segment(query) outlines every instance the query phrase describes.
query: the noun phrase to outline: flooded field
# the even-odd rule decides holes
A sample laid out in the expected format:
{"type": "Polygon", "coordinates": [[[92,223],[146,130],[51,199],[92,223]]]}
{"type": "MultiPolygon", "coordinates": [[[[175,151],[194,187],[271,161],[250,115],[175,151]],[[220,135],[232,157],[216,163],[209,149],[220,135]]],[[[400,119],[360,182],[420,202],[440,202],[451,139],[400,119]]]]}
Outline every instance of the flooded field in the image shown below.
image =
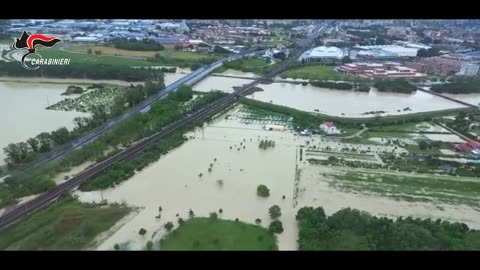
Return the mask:
{"type": "MultiPolygon", "coordinates": [[[[359,192],[350,192],[340,191],[331,187],[329,183],[333,180],[330,176],[337,174],[338,170],[330,167],[322,166],[305,166],[302,171],[302,177],[299,184],[302,193],[299,197],[299,205],[306,205],[310,204],[323,206],[327,214],[331,214],[345,207],[350,207],[366,211],[374,215],[384,216],[394,218],[401,216],[410,216],[422,218],[441,219],[466,223],[469,227],[477,229],[480,228],[480,212],[468,206],[462,205],[454,205],[442,203],[412,202],[402,201],[390,199],[382,196],[359,192]]],[[[358,169],[351,169],[357,172],[358,169]]]]}
{"type": "MultiPolygon", "coordinates": [[[[410,94],[382,93],[373,89],[368,93],[337,90],[314,87],[310,85],[306,86],[284,82],[276,83],[265,85],[259,85],[264,91],[254,93],[248,97],[258,100],[312,112],[316,110],[321,113],[335,116],[356,117],[372,117],[374,114],[365,114],[366,112],[377,111],[385,111],[379,115],[392,115],[448,109],[465,107],[463,105],[420,91],[410,94]]],[[[231,93],[233,90],[232,86],[240,86],[251,81],[247,79],[244,79],[210,76],[194,86],[194,89],[200,91],[209,91],[212,89],[216,89],[231,93]]],[[[238,75],[242,72],[236,72],[238,75]]]]}
{"type": "Polygon", "coordinates": [[[166,86],[167,86],[189,74],[192,71],[188,68],[183,69],[181,68],[177,68],[176,73],[164,73],[164,81],[166,86]]]}
{"type": "Polygon", "coordinates": [[[0,110],[1,114],[0,123],[2,130],[0,134],[0,164],[3,164],[5,156],[2,148],[6,146],[10,143],[24,141],[30,137],[35,136],[42,132],[50,132],[63,126],[69,129],[74,127],[73,118],[80,116],[87,116],[88,114],[76,112],[68,112],[47,110],[45,109],[49,104],[53,104],[65,98],[59,94],[64,92],[69,85],[63,84],[41,84],[4,82],[0,82],[0,110]]]}
{"type": "Polygon", "coordinates": [[[300,146],[304,146],[303,155],[314,155],[328,151],[339,151],[345,147],[361,147],[372,151],[364,157],[378,163],[377,152],[392,151],[392,146],[371,145],[361,146],[341,143],[317,136],[311,137],[300,137],[289,131],[267,131],[262,128],[265,122],[249,123],[241,123],[241,111],[238,107],[234,112],[230,111],[228,119],[223,115],[213,122],[186,135],[191,139],[178,148],[116,187],[104,191],[84,192],[77,191],[74,193],[81,201],[90,202],[94,201],[123,202],[139,208],[138,213],[123,220],[102,239],[96,248],[102,250],[111,250],[116,243],[131,249],[143,249],[148,241],[158,241],[164,234],[162,225],[170,221],[176,225],[178,217],[187,218],[189,209],[193,210],[196,216],[208,216],[210,212],[222,210],[221,218],[230,219],[238,218],[242,221],[254,224],[255,218],[260,218],[263,226],[268,226],[270,220],[267,209],[275,203],[281,207],[284,232],[278,235],[279,246],[280,250],[296,250],[298,232],[295,216],[298,209],[304,206],[323,206],[328,214],[345,207],[353,207],[371,212],[372,214],[389,216],[410,215],[417,217],[436,217],[465,222],[470,226],[480,228],[480,215],[467,206],[437,205],[432,203],[404,202],[383,197],[378,195],[340,191],[330,185],[328,177],[324,177],[323,173],[331,173],[338,170],[332,167],[312,165],[306,162],[306,156],[301,160],[300,146]],[[256,196],[256,187],[261,184],[266,185],[270,190],[270,195],[267,199],[256,196]],[[259,148],[259,141],[263,139],[274,140],[275,147],[264,150],[259,148]],[[147,229],[147,234],[141,237],[138,233],[141,228],[147,229]],[[158,209],[161,205],[162,210],[160,217],[158,209]]]}

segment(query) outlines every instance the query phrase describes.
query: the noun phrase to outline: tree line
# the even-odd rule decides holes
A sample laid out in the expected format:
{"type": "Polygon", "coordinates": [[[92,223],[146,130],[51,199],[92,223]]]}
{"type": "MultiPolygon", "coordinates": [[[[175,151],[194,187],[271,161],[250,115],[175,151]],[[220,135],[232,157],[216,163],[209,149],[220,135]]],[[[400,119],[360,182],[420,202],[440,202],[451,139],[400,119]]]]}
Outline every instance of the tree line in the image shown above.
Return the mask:
{"type": "Polygon", "coordinates": [[[329,216],[326,215],[322,207],[303,207],[297,213],[296,218],[299,224],[299,237],[298,241],[300,250],[471,250],[480,248],[480,235],[479,231],[471,230],[465,223],[453,223],[446,221],[407,217],[394,220],[384,217],[380,218],[358,210],[349,208],[340,210],[329,216]]]}
{"type": "Polygon", "coordinates": [[[476,77],[470,77],[472,78],[464,77],[453,78],[450,82],[443,84],[438,84],[431,86],[431,90],[438,93],[464,94],[473,93],[480,93],[480,78],[476,77]]]}
{"type": "Polygon", "coordinates": [[[118,39],[113,39],[111,42],[115,48],[119,49],[137,51],[158,51],[166,49],[160,44],[153,40],[147,39],[138,40],[134,38],[116,38],[118,39]]]}
{"type": "Polygon", "coordinates": [[[373,86],[379,90],[377,91],[386,92],[407,93],[411,93],[415,91],[416,91],[416,87],[407,81],[405,80],[399,79],[397,80],[382,80],[376,81],[373,86]]]}
{"type": "Polygon", "coordinates": [[[75,63],[74,65],[62,66],[45,66],[33,72],[24,68],[17,62],[6,62],[0,61],[0,76],[27,77],[43,77],[66,78],[83,78],[100,80],[101,79],[114,79],[128,81],[144,81],[152,77],[157,71],[146,68],[134,68],[102,64],[75,63]]]}

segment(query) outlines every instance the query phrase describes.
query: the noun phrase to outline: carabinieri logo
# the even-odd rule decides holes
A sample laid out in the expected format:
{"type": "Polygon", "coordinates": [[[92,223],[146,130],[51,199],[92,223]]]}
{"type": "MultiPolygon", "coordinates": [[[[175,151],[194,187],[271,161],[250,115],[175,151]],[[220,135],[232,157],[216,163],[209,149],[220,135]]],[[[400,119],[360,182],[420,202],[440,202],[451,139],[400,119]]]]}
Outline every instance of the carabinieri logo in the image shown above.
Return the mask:
{"type": "Polygon", "coordinates": [[[27,49],[28,51],[21,59],[22,66],[29,70],[34,70],[38,69],[42,65],[67,65],[70,63],[70,59],[43,59],[42,57],[36,50],[38,46],[42,46],[48,48],[55,46],[59,42],[61,42],[61,40],[54,36],[48,37],[44,35],[40,34],[28,34],[24,31],[19,40],[18,37],[12,46],[14,50],[20,50],[27,49]],[[27,56],[36,54],[37,58],[32,59],[28,61],[27,56]],[[30,61],[30,66],[26,64],[30,61]]]}

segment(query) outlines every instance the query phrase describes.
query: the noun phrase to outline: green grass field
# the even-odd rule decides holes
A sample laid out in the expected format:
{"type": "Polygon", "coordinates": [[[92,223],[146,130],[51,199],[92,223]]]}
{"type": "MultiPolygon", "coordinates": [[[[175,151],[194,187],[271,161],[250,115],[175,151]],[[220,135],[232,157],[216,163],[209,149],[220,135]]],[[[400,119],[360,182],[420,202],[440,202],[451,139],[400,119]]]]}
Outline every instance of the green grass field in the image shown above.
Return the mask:
{"type": "Polygon", "coordinates": [[[0,250],[78,250],[87,247],[98,234],[107,230],[128,213],[131,209],[118,205],[111,205],[107,207],[102,207],[90,204],[81,203],[70,197],[60,200],[49,207],[26,218],[22,221],[4,230],[0,231],[0,250]]]}
{"type": "Polygon", "coordinates": [[[132,59],[120,57],[112,56],[100,56],[84,54],[77,53],[55,49],[51,48],[37,51],[42,55],[43,58],[71,58],[70,66],[76,63],[104,64],[110,65],[127,66],[143,66],[158,65],[158,63],[154,63],[139,59],[132,59]]]}
{"type": "Polygon", "coordinates": [[[160,249],[163,250],[277,250],[276,237],[266,229],[255,225],[227,220],[206,218],[194,218],[189,220],[169,234],[166,238],[160,241],[160,249]]]}
{"type": "Polygon", "coordinates": [[[251,72],[260,75],[264,74],[270,70],[278,64],[274,64],[272,65],[267,62],[268,61],[262,58],[248,57],[246,58],[232,61],[225,64],[218,68],[213,72],[218,73],[222,73],[229,69],[239,70],[245,72],[251,72]]]}
{"type": "Polygon", "coordinates": [[[470,178],[460,178],[449,176],[442,176],[432,175],[427,177],[398,175],[379,173],[348,172],[344,175],[335,175],[336,180],[331,183],[333,186],[344,190],[366,192],[401,200],[414,201],[428,201],[433,202],[438,201],[451,204],[464,204],[476,207],[480,206],[478,199],[480,195],[480,179],[476,181],[470,178]]]}
{"type": "Polygon", "coordinates": [[[354,76],[340,73],[334,70],[334,67],[330,66],[320,65],[305,65],[307,66],[302,66],[287,71],[280,75],[283,78],[303,79],[316,80],[325,80],[346,81],[360,81],[360,79],[354,76]]]}

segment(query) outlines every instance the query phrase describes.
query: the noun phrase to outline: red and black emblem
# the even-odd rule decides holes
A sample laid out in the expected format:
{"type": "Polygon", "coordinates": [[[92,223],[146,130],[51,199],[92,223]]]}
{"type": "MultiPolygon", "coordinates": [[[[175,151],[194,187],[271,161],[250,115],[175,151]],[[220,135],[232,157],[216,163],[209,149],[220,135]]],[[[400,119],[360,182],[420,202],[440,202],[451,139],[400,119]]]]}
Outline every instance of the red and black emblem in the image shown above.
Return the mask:
{"type": "Polygon", "coordinates": [[[54,36],[49,37],[41,34],[35,34],[29,35],[24,31],[21,36],[21,37],[16,39],[15,43],[13,44],[13,48],[17,50],[28,49],[28,53],[23,56],[21,60],[23,66],[28,69],[34,69],[29,67],[25,63],[25,59],[28,55],[36,53],[36,47],[40,46],[47,47],[51,47],[55,46],[59,42],[61,42],[61,40],[54,36]]]}

